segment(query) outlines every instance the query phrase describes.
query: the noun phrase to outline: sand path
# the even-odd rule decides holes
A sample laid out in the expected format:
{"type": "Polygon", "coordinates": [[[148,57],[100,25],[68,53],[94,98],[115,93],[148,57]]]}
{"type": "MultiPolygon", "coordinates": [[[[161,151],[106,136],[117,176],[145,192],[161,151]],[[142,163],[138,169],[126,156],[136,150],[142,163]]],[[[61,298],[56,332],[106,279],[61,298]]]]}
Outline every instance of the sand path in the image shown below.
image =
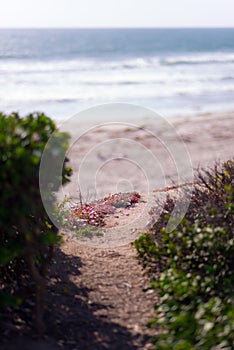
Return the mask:
{"type": "MultiPolygon", "coordinates": [[[[57,326],[56,338],[61,337],[61,342],[70,349],[147,349],[149,345],[149,340],[153,332],[146,328],[146,324],[154,314],[153,306],[157,301],[157,294],[148,288],[150,282],[136,259],[136,250],[128,242],[134,240],[144,229],[149,219],[148,212],[156,197],[165,196],[165,192],[150,192],[150,195],[142,195],[142,201],[133,208],[129,209],[121,209],[116,213],[107,217],[104,238],[83,242],[68,238],[61,249],[59,263],[53,267],[56,278],[60,278],[63,292],[54,299],[56,318],[61,320],[61,324],[57,326]],[[64,337],[63,329],[70,330],[64,337]]],[[[234,119],[232,113],[200,116],[196,118],[184,118],[172,121],[177,132],[183,140],[191,158],[192,166],[211,166],[217,160],[224,160],[233,156],[233,145],[234,119]]],[[[90,138],[86,137],[79,147],[79,152],[85,152],[104,138],[109,139],[122,137],[134,139],[144,144],[148,148],[157,153],[157,157],[165,161],[168,179],[173,178],[173,170],[164,155],[164,150],[155,145],[153,139],[141,129],[133,130],[126,129],[114,131],[110,130],[98,132],[90,138]]],[[[100,187],[108,191],[114,188],[110,182],[107,171],[102,174],[100,187]]],[[[78,155],[78,150],[75,146],[71,151],[72,160],[77,159],[78,155]]],[[[118,175],[118,161],[112,163],[112,170],[118,175]]],[[[139,179],[133,176],[132,181],[137,187],[139,179]]],[[[72,183],[68,189],[75,193],[76,189],[72,183]]],[[[100,158],[98,151],[92,157],[100,158]]],[[[116,184],[116,179],[113,174],[112,182],[116,184]]],[[[77,163],[73,169],[77,169],[77,163]]]]}
{"type": "Polygon", "coordinates": [[[130,208],[118,208],[114,214],[105,215],[104,237],[89,239],[71,238],[66,232],[64,236],[64,243],[57,255],[57,262],[53,266],[51,273],[52,281],[50,288],[52,292],[51,304],[53,308],[53,313],[57,324],[51,321],[52,326],[50,332],[62,348],[71,349],[148,349],[150,345],[149,341],[154,332],[146,326],[154,314],[153,306],[157,301],[157,294],[149,288],[149,279],[137,259],[136,250],[129,242],[134,240],[140,233],[144,231],[149,218],[146,214],[142,215],[144,211],[148,212],[149,203],[145,195],[141,195],[140,202],[130,208]]]}
{"type": "Polygon", "coordinates": [[[149,289],[149,282],[136,258],[136,250],[130,245],[109,249],[97,249],[81,245],[75,241],[68,239],[64,244],[59,254],[60,258],[53,271],[54,277],[60,281],[56,286],[55,292],[59,290],[57,285],[61,284],[61,292],[54,295],[52,304],[54,316],[56,316],[57,324],[55,328],[51,330],[60,345],[67,349],[147,349],[150,337],[153,333],[146,326],[147,322],[153,317],[153,306],[157,299],[155,292],[149,289]],[[64,275],[64,269],[68,274],[64,275]]]}

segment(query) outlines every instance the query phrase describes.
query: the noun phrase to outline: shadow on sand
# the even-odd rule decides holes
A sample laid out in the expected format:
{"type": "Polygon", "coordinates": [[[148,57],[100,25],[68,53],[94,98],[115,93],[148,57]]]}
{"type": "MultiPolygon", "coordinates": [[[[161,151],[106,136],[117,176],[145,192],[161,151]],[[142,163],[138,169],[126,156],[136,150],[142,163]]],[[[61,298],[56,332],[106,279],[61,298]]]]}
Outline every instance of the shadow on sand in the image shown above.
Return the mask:
{"type": "Polygon", "coordinates": [[[71,350],[87,349],[94,350],[116,349],[131,350],[137,350],[139,342],[143,345],[148,339],[139,338],[132,335],[127,328],[116,323],[108,321],[107,317],[101,316],[96,316],[94,311],[111,308],[111,305],[102,305],[101,302],[95,304],[89,302],[89,293],[91,290],[85,287],[81,277],[80,270],[82,263],[79,257],[69,256],[58,250],[56,253],[56,261],[51,268],[50,276],[51,278],[48,289],[48,304],[45,316],[46,329],[47,329],[44,340],[35,340],[27,333],[20,337],[15,334],[11,339],[3,348],[3,350],[32,350],[56,350],[60,349],[71,350]],[[73,277],[77,283],[72,282],[73,277]]]}

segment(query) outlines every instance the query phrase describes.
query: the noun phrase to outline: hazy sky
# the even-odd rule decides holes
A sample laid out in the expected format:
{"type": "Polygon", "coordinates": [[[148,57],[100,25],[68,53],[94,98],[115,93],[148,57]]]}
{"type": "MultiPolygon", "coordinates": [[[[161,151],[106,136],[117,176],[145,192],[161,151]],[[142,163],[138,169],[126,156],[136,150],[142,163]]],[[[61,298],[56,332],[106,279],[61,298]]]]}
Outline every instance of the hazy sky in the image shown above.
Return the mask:
{"type": "Polygon", "coordinates": [[[0,27],[211,27],[234,27],[234,0],[0,0],[0,27]]]}

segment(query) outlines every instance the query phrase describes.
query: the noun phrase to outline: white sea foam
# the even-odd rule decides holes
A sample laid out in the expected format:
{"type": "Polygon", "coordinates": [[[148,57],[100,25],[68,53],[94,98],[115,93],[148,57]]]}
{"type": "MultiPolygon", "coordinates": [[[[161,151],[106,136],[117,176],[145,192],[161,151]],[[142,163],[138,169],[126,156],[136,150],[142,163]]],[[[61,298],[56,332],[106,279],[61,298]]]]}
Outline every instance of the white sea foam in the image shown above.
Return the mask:
{"type": "Polygon", "coordinates": [[[216,53],[154,56],[145,58],[141,57],[111,60],[101,59],[72,59],[66,60],[62,59],[40,60],[0,60],[0,83],[2,87],[0,91],[0,110],[21,109],[27,110],[38,109],[52,110],[52,115],[60,115],[65,109],[75,113],[77,107],[92,105],[105,102],[122,101],[143,104],[159,110],[163,104],[175,111],[179,105],[194,110],[209,106],[214,106],[218,103],[224,104],[231,109],[234,99],[234,53],[216,53]]]}
{"type": "Polygon", "coordinates": [[[144,58],[142,57],[126,59],[107,60],[93,59],[71,59],[65,60],[61,59],[51,60],[6,60],[4,59],[0,60],[0,73],[2,74],[11,72],[12,73],[32,73],[55,72],[53,71],[60,72],[92,71],[101,70],[125,70],[150,68],[155,69],[165,65],[187,65],[218,64],[234,64],[234,53],[216,53],[208,53],[204,54],[192,53],[188,55],[177,55],[172,56],[163,55],[144,58]]]}

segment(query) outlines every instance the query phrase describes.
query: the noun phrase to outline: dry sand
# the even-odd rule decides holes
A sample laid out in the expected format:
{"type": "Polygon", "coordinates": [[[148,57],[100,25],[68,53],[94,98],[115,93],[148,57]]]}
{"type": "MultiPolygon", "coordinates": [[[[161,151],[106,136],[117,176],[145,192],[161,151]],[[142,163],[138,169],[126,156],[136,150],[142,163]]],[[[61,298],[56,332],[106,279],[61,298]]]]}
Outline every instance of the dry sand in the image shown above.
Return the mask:
{"type": "MultiPolygon", "coordinates": [[[[138,191],[144,193],[176,183],[182,183],[191,178],[191,169],[212,166],[216,161],[225,160],[233,157],[234,139],[234,111],[225,113],[206,114],[188,117],[180,117],[167,119],[168,123],[155,120],[143,119],[129,125],[114,125],[106,127],[98,124],[93,130],[86,129],[82,135],[70,148],[68,155],[74,172],[71,183],[63,188],[64,194],[78,200],[80,190],[84,201],[89,201],[96,197],[100,198],[109,194],[121,191],[138,191]]],[[[77,132],[72,129],[68,130],[75,136],[77,132]]]]}
{"type": "Polygon", "coordinates": [[[135,240],[145,228],[150,218],[148,213],[155,201],[163,196],[163,192],[154,192],[170,185],[194,182],[194,169],[212,166],[215,162],[227,160],[233,157],[234,136],[234,112],[199,115],[191,117],[171,118],[167,120],[162,119],[148,118],[135,121],[128,124],[124,123],[105,125],[98,123],[91,129],[84,127],[82,133],[79,129],[80,138],[77,137],[77,129],[70,126],[69,130],[72,134],[73,143],[69,149],[68,156],[74,172],[70,183],[60,191],[59,200],[63,200],[64,196],[71,198],[73,203],[80,202],[80,192],[83,203],[115,193],[136,191],[141,193],[142,201],[133,209],[120,212],[117,219],[114,215],[107,226],[102,229],[103,237],[88,239],[84,238],[80,239],[81,243],[96,247],[108,248],[126,244],[135,240]]]}

